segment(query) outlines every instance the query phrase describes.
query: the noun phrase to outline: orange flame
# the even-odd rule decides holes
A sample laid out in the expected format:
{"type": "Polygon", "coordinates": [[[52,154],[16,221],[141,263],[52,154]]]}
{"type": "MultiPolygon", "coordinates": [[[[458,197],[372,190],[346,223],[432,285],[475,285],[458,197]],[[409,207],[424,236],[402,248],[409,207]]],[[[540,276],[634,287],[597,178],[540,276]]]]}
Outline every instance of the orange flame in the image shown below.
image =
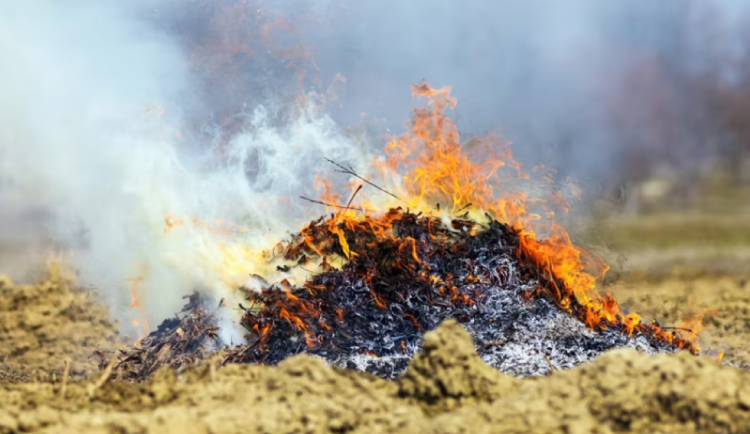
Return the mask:
{"type": "Polygon", "coordinates": [[[184,225],[185,223],[183,219],[178,218],[168,214],[164,218],[165,224],[163,231],[164,235],[165,234],[169,233],[173,228],[184,225]]]}
{"type": "MultiPolygon", "coordinates": [[[[595,330],[613,328],[629,335],[642,333],[697,353],[696,338],[707,310],[691,317],[678,330],[668,330],[654,323],[645,323],[639,314],[624,312],[613,297],[600,291],[608,266],[586,249],[574,245],[567,231],[554,221],[556,213],[566,213],[570,206],[564,196],[550,187],[554,180],[549,169],[542,167],[532,169],[533,179],[513,157],[508,143],[493,133],[461,143],[458,129],[444,111],[455,108],[457,101],[450,94],[451,87],[435,89],[421,83],[412,87],[412,95],[428,99],[425,106],[415,110],[407,133],[390,139],[385,150],[386,157],[375,160],[373,164],[388,189],[399,194],[385,199],[398,202],[361,205],[355,209],[350,206],[363,186],[357,185],[345,206],[327,181],[318,176],[315,180],[315,188],[322,189],[321,202],[333,216],[323,223],[323,218],[304,227],[291,243],[279,243],[273,255],[264,254],[267,259],[281,251],[285,260],[296,260],[298,265],[306,263],[308,255],[321,258],[320,269],[332,266],[328,260],[332,254],[353,260],[362,246],[374,241],[357,238],[347,239],[347,234],[367,233],[378,241],[391,241],[401,254],[393,267],[414,272],[421,262],[416,250],[419,240],[408,237],[400,238],[395,235],[393,223],[401,215],[393,209],[377,217],[367,215],[363,210],[374,208],[383,210],[404,204],[423,213],[431,213],[442,204],[442,211],[455,215],[467,209],[469,213],[487,213],[497,220],[508,225],[518,236],[518,258],[538,272],[539,292],[595,330]],[[321,237],[321,227],[327,232],[321,237]]],[[[319,343],[314,331],[331,327],[320,321],[313,305],[292,294],[284,281],[284,299],[273,305],[275,314],[295,329],[304,333],[309,347],[319,343]]],[[[471,299],[457,290],[455,278],[449,275],[443,280],[425,273],[419,277],[430,282],[443,294],[452,296],[455,301],[471,304],[471,299]]],[[[193,219],[192,224],[221,235],[247,229],[218,220],[214,226],[193,219]]],[[[255,323],[250,325],[259,337],[261,348],[272,325],[255,323]]],[[[458,231],[468,230],[474,235],[478,229],[471,222],[453,219],[452,228],[458,231]]],[[[386,309],[385,301],[369,283],[373,304],[386,309]]],[[[166,216],[165,233],[184,221],[166,216]]],[[[404,314],[418,328],[422,327],[416,317],[404,314]]],[[[343,321],[344,311],[337,310],[337,321],[343,321]]],[[[441,235],[430,232],[429,237],[435,242],[441,235]]],[[[306,291],[320,290],[308,284],[306,291]]],[[[287,271],[290,267],[284,266],[277,269],[287,271]]]]}
{"type": "MultiPolygon", "coordinates": [[[[519,258],[540,272],[541,290],[553,299],[558,306],[577,316],[593,329],[617,328],[630,335],[636,332],[645,332],[671,343],[677,337],[680,345],[697,352],[696,337],[703,315],[695,315],[686,326],[688,331],[668,332],[657,325],[644,323],[638,314],[623,312],[612,296],[599,291],[609,267],[588,250],[574,245],[567,231],[554,221],[556,211],[566,213],[570,206],[560,192],[547,195],[529,193],[553,182],[550,171],[542,166],[532,171],[539,179],[533,183],[511,153],[508,142],[502,141],[494,134],[473,138],[462,145],[458,129],[444,111],[455,108],[457,101],[450,94],[451,87],[436,89],[422,84],[412,86],[412,95],[428,99],[426,106],[415,109],[408,133],[391,139],[385,149],[386,158],[374,160],[374,164],[386,184],[391,179],[400,179],[393,187],[412,209],[431,213],[436,204],[448,205],[447,211],[457,212],[471,205],[474,210],[486,212],[515,230],[519,236],[519,258]]],[[[388,221],[359,217],[347,208],[337,212],[337,218],[330,221],[332,232],[337,234],[345,256],[349,257],[349,247],[341,226],[354,230],[360,224],[380,224],[388,231],[388,221]]],[[[333,193],[327,183],[322,183],[324,191],[322,201],[331,204],[339,204],[339,197],[333,193]]]]}
{"type": "Polygon", "coordinates": [[[137,326],[141,325],[143,328],[143,332],[138,338],[137,342],[147,336],[150,332],[145,310],[138,296],[138,288],[143,281],[142,277],[132,277],[127,280],[131,283],[131,301],[129,308],[134,309],[132,308],[138,309],[141,318],[140,322],[134,320],[132,325],[137,326]]]}
{"type": "MultiPolygon", "coordinates": [[[[207,223],[199,219],[192,219],[191,222],[195,227],[201,227],[214,234],[225,236],[229,236],[234,233],[243,232],[249,232],[249,228],[231,223],[221,218],[217,218],[214,224],[207,223]]],[[[164,219],[164,223],[163,233],[166,234],[172,231],[176,227],[185,225],[185,220],[174,216],[170,214],[166,214],[164,219]]]]}

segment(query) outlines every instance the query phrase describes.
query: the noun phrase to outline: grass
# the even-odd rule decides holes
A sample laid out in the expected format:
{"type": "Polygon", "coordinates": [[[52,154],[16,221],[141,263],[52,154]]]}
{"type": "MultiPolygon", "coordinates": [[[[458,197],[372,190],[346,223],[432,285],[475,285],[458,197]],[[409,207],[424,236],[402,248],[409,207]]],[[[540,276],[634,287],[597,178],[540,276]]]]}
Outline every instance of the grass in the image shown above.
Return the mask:
{"type": "Polygon", "coordinates": [[[695,246],[730,247],[750,246],[750,215],[725,215],[717,216],[703,213],[699,211],[668,212],[636,217],[617,217],[594,223],[587,233],[582,234],[582,242],[603,244],[612,249],[628,251],[644,249],[670,249],[695,246]]]}
{"type": "Polygon", "coordinates": [[[606,208],[594,208],[594,212],[587,217],[572,218],[563,225],[569,229],[575,243],[589,248],[602,257],[613,269],[611,273],[617,276],[641,278],[659,278],[677,275],[686,276],[723,275],[750,275],[750,193],[747,189],[724,189],[710,190],[689,208],[670,207],[666,201],[656,206],[651,206],[647,213],[639,215],[623,215],[606,208]]]}

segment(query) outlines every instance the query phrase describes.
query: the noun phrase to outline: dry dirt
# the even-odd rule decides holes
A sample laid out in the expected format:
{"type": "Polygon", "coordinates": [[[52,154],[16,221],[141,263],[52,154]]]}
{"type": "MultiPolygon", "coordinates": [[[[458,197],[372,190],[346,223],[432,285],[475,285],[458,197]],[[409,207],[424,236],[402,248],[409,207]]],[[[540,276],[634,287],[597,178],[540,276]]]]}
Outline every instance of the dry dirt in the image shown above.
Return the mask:
{"type": "Polygon", "coordinates": [[[612,287],[612,292],[620,303],[647,318],[656,319],[666,325],[679,325],[682,320],[692,312],[699,311],[703,308],[709,308],[704,319],[704,327],[699,336],[699,343],[703,354],[715,356],[723,352],[725,360],[746,364],[750,364],[750,280],[744,275],[705,275],[679,274],[668,277],[650,278],[646,276],[631,276],[619,282],[612,287]]]}
{"type": "Polygon", "coordinates": [[[146,384],[106,383],[98,387],[96,380],[66,384],[43,382],[8,384],[0,387],[0,432],[73,433],[361,433],[578,433],[651,432],[674,433],[719,432],[733,433],[750,432],[750,372],[719,365],[715,360],[687,355],[648,357],[628,349],[605,354],[594,363],[546,377],[518,380],[485,366],[475,354],[469,335],[455,323],[447,323],[425,337],[425,349],[400,381],[390,382],[363,374],[332,369],[319,360],[308,356],[291,357],[276,368],[248,365],[234,365],[218,369],[210,363],[177,374],[165,369],[146,384]]]}
{"type": "MultiPolygon", "coordinates": [[[[696,357],[686,354],[649,357],[630,351],[613,351],[591,363],[546,377],[519,380],[502,374],[484,365],[475,354],[469,336],[457,324],[447,324],[425,336],[425,347],[399,382],[389,382],[367,375],[328,368],[322,361],[306,356],[292,357],[276,368],[246,365],[217,368],[212,362],[180,373],[161,371],[148,383],[100,382],[100,375],[88,357],[95,348],[115,345],[115,325],[107,319],[106,311],[88,292],[71,289],[70,279],[54,269],[50,278],[35,285],[14,285],[6,278],[0,279],[0,351],[6,362],[0,373],[0,433],[32,432],[45,433],[322,433],[377,432],[400,433],[637,433],[750,432],[750,372],[719,364],[714,357],[696,357]],[[63,360],[69,359],[77,377],[63,383],[63,360]]],[[[744,279],[737,277],[675,277],[651,281],[642,279],[620,282],[613,289],[623,303],[667,322],[689,308],[688,299],[717,308],[723,315],[709,318],[702,340],[703,347],[711,351],[722,349],[728,353],[725,359],[747,361],[750,354],[747,342],[750,300],[744,279]]]]}
{"type": "Polygon", "coordinates": [[[48,277],[36,284],[16,285],[6,276],[0,275],[0,380],[12,378],[13,373],[19,374],[21,370],[28,375],[62,372],[66,361],[70,363],[70,371],[73,376],[84,376],[98,370],[96,361],[89,356],[98,348],[109,349],[116,343],[116,324],[110,320],[106,308],[97,301],[95,292],[73,289],[71,283],[73,279],[62,267],[51,265],[48,277]]]}

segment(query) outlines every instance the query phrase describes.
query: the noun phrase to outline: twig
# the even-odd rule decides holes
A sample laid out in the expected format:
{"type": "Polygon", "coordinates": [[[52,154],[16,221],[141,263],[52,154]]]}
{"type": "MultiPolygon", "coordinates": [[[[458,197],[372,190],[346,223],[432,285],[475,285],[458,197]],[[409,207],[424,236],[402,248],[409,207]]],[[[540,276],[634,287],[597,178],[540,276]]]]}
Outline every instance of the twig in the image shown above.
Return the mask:
{"type": "MultiPolygon", "coordinates": [[[[322,205],[333,208],[342,209],[347,209],[347,207],[339,205],[332,204],[316,200],[311,199],[304,196],[299,196],[300,198],[309,202],[322,205]]],[[[360,207],[361,208],[349,208],[352,209],[357,210],[363,212],[367,211],[365,209],[360,207]]]]}
{"type": "Polygon", "coordinates": [[[324,157],[327,161],[335,165],[341,169],[340,172],[348,174],[356,177],[368,184],[384,193],[388,194],[398,200],[404,201],[394,194],[364,178],[355,172],[353,168],[343,166],[330,159],[324,157]]]}
{"type": "Polygon", "coordinates": [[[348,210],[352,202],[357,194],[363,187],[364,186],[360,185],[358,187],[352,195],[346,206],[346,207],[343,212],[344,214],[348,210]]]}
{"type": "Polygon", "coordinates": [[[482,347],[482,349],[487,349],[493,347],[501,347],[507,344],[507,341],[501,340],[492,340],[494,341],[485,342],[482,347]]]}
{"type": "Polygon", "coordinates": [[[552,372],[558,371],[557,370],[557,369],[553,364],[549,356],[547,355],[543,356],[550,367],[552,372]]]}
{"type": "Polygon", "coordinates": [[[102,374],[98,380],[93,386],[89,388],[89,397],[93,397],[96,391],[104,385],[109,379],[111,375],[113,369],[118,357],[117,350],[116,350],[112,358],[102,374]]]}
{"type": "Polygon", "coordinates": [[[69,376],[70,364],[68,360],[65,360],[64,363],[65,364],[62,381],[60,392],[60,395],[62,399],[64,399],[66,394],[67,384],[68,378],[69,376]]]}
{"type": "Polygon", "coordinates": [[[680,331],[689,333],[697,335],[697,333],[690,329],[688,329],[681,327],[674,327],[662,326],[664,327],[660,327],[664,330],[669,330],[680,331]]]}
{"type": "Polygon", "coordinates": [[[466,209],[474,205],[471,203],[469,203],[455,212],[455,214],[457,214],[466,209]]]}

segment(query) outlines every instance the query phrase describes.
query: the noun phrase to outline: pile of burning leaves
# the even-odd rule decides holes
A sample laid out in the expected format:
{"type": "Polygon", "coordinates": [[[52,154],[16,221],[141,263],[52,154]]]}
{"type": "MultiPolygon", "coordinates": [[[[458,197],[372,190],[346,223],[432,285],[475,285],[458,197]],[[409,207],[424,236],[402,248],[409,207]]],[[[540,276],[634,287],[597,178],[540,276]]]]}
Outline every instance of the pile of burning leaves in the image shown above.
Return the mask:
{"type": "MultiPolygon", "coordinates": [[[[245,345],[232,346],[220,340],[218,326],[222,309],[199,295],[192,296],[182,314],[161,324],[159,328],[133,346],[119,351],[109,364],[121,379],[142,380],[166,364],[178,369],[219,354],[223,363],[275,364],[292,355],[302,353],[315,354],[335,366],[365,371],[390,379],[398,377],[419,350],[423,334],[447,319],[455,318],[473,335],[479,355],[490,365],[515,376],[541,375],[587,361],[612,348],[632,347],[648,353],[697,349],[680,330],[668,330],[655,323],[630,323],[624,314],[602,316],[592,327],[590,309],[573,296],[564,296],[558,288],[563,284],[532,261],[524,261],[519,249],[520,232],[487,216],[486,222],[473,221],[468,214],[441,219],[395,207],[381,217],[344,218],[339,214],[312,222],[283,246],[283,258],[302,267],[314,259],[322,262],[322,270],[299,288],[284,281],[257,291],[248,291],[242,324],[248,332],[245,345]],[[327,258],[345,258],[342,267],[329,266],[327,258]]],[[[103,368],[110,358],[101,354],[103,368]]]]}

